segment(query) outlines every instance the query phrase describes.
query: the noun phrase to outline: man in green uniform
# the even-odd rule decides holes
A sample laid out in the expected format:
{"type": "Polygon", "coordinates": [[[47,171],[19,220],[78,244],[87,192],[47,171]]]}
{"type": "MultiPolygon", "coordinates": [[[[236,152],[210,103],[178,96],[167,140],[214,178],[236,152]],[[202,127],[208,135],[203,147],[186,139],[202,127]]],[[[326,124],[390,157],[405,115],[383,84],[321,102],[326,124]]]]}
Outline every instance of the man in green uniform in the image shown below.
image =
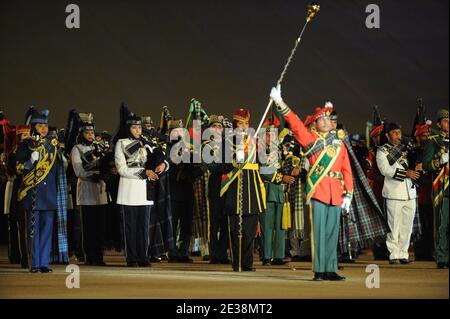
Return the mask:
{"type": "Polygon", "coordinates": [[[448,187],[449,181],[449,113],[448,109],[440,109],[437,114],[437,125],[439,129],[439,134],[430,136],[428,142],[424,148],[423,161],[424,169],[433,173],[432,198],[436,219],[436,255],[437,267],[440,269],[448,269],[449,263],[448,255],[449,251],[448,245],[449,209],[449,191],[448,187]]]}
{"type": "Polygon", "coordinates": [[[283,209],[285,200],[284,195],[284,184],[290,184],[295,181],[295,177],[283,174],[281,170],[281,155],[277,146],[277,138],[275,134],[276,130],[270,130],[274,125],[268,125],[266,128],[266,149],[267,160],[265,165],[261,165],[260,172],[266,191],[266,209],[264,213],[260,215],[260,219],[263,248],[263,266],[276,265],[282,265],[286,263],[284,260],[285,254],[285,230],[282,226],[283,209]]]}

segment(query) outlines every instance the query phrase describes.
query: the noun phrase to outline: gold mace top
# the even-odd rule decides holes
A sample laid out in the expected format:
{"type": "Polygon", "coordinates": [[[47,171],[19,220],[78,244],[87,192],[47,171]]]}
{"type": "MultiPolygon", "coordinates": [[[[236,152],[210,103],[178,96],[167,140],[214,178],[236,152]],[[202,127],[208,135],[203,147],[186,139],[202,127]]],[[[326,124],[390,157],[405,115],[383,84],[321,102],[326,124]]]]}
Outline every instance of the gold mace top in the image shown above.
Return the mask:
{"type": "Polygon", "coordinates": [[[320,5],[316,2],[311,2],[307,7],[307,14],[306,21],[309,22],[310,22],[313,17],[318,13],[320,9],[320,5]]]}

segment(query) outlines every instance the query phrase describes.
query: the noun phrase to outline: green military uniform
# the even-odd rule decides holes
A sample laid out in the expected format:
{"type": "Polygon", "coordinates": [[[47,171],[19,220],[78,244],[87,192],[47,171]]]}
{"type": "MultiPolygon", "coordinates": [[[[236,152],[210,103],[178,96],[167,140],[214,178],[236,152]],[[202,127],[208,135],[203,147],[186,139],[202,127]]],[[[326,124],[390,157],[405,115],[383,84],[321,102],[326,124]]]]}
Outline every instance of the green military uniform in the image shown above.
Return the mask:
{"type": "MultiPolygon", "coordinates": [[[[449,188],[448,190],[449,177],[448,173],[449,169],[449,162],[443,163],[441,159],[443,154],[449,152],[448,146],[449,140],[448,133],[440,132],[441,134],[429,136],[429,142],[424,146],[423,163],[425,170],[432,172],[433,178],[432,197],[436,220],[436,260],[439,267],[448,267],[449,260],[448,257],[449,249],[448,245],[449,209],[449,188]]],[[[448,110],[441,110],[438,114],[439,120],[443,118],[448,118],[448,110]]]]}
{"type": "Polygon", "coordinates": [[[261,232],[263,247],[263,260],[266,262],[270,261],[272,258],[276,261],[281,262],[285,256],[285,231],[282,227],[282,219],[284,203],[284,185],[282,184],[283,174],[282,174],[279,162],[282,158],[278,157],[278,149],[269,154],[268,161],[263,167],[261,164],[261,175],[266,191],[266,208],[264,213],[260,215],[261,232]]]}

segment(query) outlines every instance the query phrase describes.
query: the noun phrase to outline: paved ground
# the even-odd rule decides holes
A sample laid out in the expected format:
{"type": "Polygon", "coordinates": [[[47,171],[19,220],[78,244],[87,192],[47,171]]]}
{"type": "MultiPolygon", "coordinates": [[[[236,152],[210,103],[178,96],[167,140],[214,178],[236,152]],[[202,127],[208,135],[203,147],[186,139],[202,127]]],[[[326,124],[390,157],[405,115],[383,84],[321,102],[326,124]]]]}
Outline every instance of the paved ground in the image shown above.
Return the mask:
{"type": "Polygon", "coordinates": [[[380,268],[380,289],[366,289],[366,279],[369,274],[366,270],[367,265],[374,263],[368,256],[363,257],[356,264],[345,264],[341,274],[347,277],[346,282],[313,282],[309,263],[290,263],[284,266],[261,267],[260,262],[255,262],[257,271],[253,273],[235,273],[226,265],[211,265],[196,258],[194,264],[176,264],[164,262],[154,265],[150,268],[136,268],[132,269],[124,267],[124,258],[120,256],[107,256],[108,267],[80,266],[80,289],[68,289],[65,284],[68,274],[63,265],[53,265],[54,274],[31,274],[16,265],[8,265],[5,250],[0,249],[0,298],[444,298],[449,299],[449,270],[437,270],[433,262],[417,262],[407,265],[389,265],[385,262],[377,262],[380,268]]]}

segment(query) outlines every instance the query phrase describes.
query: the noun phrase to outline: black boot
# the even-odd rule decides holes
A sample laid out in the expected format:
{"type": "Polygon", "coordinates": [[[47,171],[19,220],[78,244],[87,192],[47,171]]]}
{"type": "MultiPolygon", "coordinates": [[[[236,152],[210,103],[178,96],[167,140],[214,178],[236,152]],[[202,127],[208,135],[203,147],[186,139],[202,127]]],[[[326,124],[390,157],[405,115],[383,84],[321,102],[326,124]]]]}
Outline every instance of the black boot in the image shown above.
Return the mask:
{"type": "Polygon", "coordinates": [[[334,272],[326,272],[324,278],[325,280],[334,281],[344,281],[345,279],[345,277],[341,276],[334,272]]]}
{"type": "Polygon", "coordinates": [[[323,281],[324,279],[324,273],[318,272],[317,271],[314,275],[313,281],[323,281]]]}

